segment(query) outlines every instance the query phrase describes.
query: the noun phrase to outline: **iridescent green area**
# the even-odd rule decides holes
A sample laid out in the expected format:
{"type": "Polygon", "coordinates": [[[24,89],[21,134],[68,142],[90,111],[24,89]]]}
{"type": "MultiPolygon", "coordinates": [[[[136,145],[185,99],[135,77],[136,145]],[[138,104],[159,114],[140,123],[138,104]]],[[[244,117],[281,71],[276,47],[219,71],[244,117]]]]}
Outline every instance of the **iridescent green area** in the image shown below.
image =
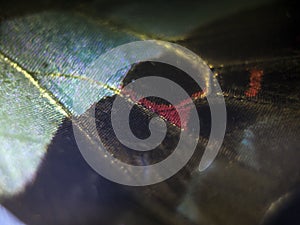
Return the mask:
{"type": "Polygon", "coordinates": [[[48,100],[41,96],[40,92],[24,75],[11,66],[2,58],[0,58],[0,125],[0,180],[0,196],[14,193],[20,191],[24,188],[24,184],[32,180],[37,169],[41,162],[46,151],[46,147],[51,141],[52,137],[64,116],[58,112],[54,106],[48,100]]]}
{"type": "MultiPolygon", "coordinates": [[[[115,65],[122,69],[116,74],[104,73],[101,79],[101,83],[94,83],[90,73],[86,72],[92,62],[105,52],[115,47],[138,39],[138,38],[126,33],[114,30],[103,24],[96,23],[85,19],[81,16],[75,13],[50,12],[40,13],[6,21],[0,25],[1,34],[0,39],[0,50],[24,68],[32,73],[33,75],[44,88],[48,90],[72,113],[79,114],[87,110],[92,103],[98,101],[105,96],[109,96],[116,93],[113,90],[118,88],[122,80],[129,69],[128,66],[115,65]],[[89,85],[92,88],[80,90],[82,107],[79,112],[75,112],[72,106],[72,99],[74,99],[75,92],[82,86],[87,86],[82,83],[89,85]],[[89,100],[93,98],[93,102],[89,100]]],[[[104,62],[99,66],[105,68],[106,64],[112,64],[115,62],[104,62]]]]}
{"type": "MultiPolygon", "coordinates": [[[[21,191],[25,184],[34,178],[34,174],[42,160],[47,147],[64,116],[58,112],[55,102],[60,102],[65,109],[76,115],[72,107],[72,99],[80,87],[89,85],[90,89],[80,89],[81,97],[81,105],[80,112],[86,111],[93,103],[98,101],[105,96],[113,95],[130,68],[126,67],[115,74],[103,73],[101,83],[95,83],[89,75],[85,73],[89,65],[104,52],[120,45],[138,39],[131,35],[113,30],[103,25],[84,20],[81,16],[72,13],[44,12],[2,22],[0,26],[0,49],[2,53],[0,65],[1,72],[0,83],[0,102],[1,106],[0,117],[0,141],[1,145],[0,152],[1,159],[0,168],[0,196],[10,194],[21,191]],[[43,90],[50,93],[54,100],[41,95],[43,90]],[[9,59],[5,60],[6,55],[9,59]]],[[[106,63],[114,63],[112,62],[103,62],[104,68],[106,63]]]]}

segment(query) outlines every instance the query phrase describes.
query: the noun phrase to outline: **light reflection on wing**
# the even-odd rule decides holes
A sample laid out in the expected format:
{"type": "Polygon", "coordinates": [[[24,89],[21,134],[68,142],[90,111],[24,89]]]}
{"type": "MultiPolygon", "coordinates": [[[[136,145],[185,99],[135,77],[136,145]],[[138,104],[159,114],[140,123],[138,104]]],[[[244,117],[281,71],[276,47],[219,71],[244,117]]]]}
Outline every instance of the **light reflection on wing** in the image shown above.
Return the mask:
{"type": "Polygon", "coordinates": [[[8,211],[3,207],[0,204],[0,224],[3,225],[26,225],[20,221],[8,211]]]}

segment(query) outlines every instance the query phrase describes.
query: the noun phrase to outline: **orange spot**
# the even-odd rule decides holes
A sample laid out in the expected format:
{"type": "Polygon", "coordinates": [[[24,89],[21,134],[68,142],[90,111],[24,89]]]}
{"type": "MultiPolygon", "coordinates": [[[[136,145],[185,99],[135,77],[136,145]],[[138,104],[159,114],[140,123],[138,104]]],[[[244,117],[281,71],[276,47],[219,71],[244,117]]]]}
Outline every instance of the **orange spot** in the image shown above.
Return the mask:
{"type": "Polygon", "coordinates": [[[258,94],[261,89],[261,83],[263,75],[263,70],[253,69],[250,72],[250,79],[249,88],[245,91],[245,95],[248,97],[254,97],[258,94]]]}
{"type": "MultiPolygon", "coordinates": [[[[182,101],[177,105],[176,106],[163,104],[156,103],[151,101],[144,98],[138,101],[139,103],[148,109],[156,113],[164,118],[168,121],[180,128],[187,128],[187,124],[189,120],[190,112],[190,111],[193,106],[188,104],[188,99],[182,101]],[[180,118],[176,108],[181,108],[183,113],[183,118],[180,118]]],[[[190,99],[195,100],[204,97],[206,93],[205,91],[201,91],[194,93],[190,99]]],[[[135,93],[131,92],[125,93],[123,89],[123,93],[130,96],[131,100],[135,101],[139,100],[138,99],[135,93]]]]}

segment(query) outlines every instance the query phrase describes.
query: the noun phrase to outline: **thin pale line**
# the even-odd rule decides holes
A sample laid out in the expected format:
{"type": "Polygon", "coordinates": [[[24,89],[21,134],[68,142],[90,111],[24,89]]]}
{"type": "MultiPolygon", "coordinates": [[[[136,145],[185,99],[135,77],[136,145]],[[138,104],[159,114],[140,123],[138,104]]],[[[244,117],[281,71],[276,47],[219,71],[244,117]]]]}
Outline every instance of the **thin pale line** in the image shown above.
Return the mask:
{"type": "MultiPolygon", "coordinates": [[[[52,73],[45,73],[44,76],[55,77],[61,77],[75,79],[86,81],[88,81],[90,83],[95,84],[99,86],[104,88],[104,89],[112,91],[116,94],[120,95],[120,89],[116,88],[99,81],[96,81],[92,79],[85,76],[79,75],[68,74],[52,73]]],[[[39,72],[32,72],[32,74],[42,74],[39,72]]]]}
{"type": "Polygon", "coordinates": [[[95,19],[86,14],[75,10],[75,11],[77,15],[82,17],[88,21],[95,24],[107,27],[111,30],[120,32],[120,31],[138,38],[141,40],[148,40],[152,39],[161,40],[166,40],[175,42],[178,41],[182,41],[186,38],[183,36],[165,37],[158,35],[143,34],[143,32],[141,32],[127,25],[125,29],[122,25],[123,24],[117,25],[119,24],[113,21],[113,20],[95,19]]]}
{"type": "Polygon", "coordinates": [[[68,109],[66,109],[60,101],[58,101],[56,97],[50,92],[41,85],[40,85],[38,81],[33,75],[20,65],[14,61],[9,57],[4,54],[5,53],[0,52],[0,58],[13,68],[24,75],[30,82],[31,83],[38,89],[42,96],[46,98],[51,104],[55,106],[56,110],[58,111],[65,116],[69,118],[71,117],[71,114],[68,109]]]}

